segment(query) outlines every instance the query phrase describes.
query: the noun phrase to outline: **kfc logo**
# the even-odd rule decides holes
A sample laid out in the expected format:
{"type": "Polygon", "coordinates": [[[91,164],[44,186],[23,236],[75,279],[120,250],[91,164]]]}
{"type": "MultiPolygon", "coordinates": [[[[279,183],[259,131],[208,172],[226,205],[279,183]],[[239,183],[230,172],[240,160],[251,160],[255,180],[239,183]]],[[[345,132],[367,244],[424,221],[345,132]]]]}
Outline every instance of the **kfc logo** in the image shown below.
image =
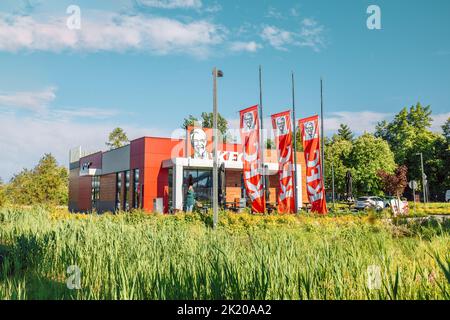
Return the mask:
{"type": "Polygon", "coordinates": [[[256,126],[254,114],[253,112],[248,112],[244,114],[243,119],[244,124],[243,127],[243,131],[246,132],[250,132],[254,130],[255,130],[256,126]]]}
{"type": "Polygon", "coordinates": [[[276,119],[276,124],[277,128],[276,132],[277,136],[282,136],[288,134],[289,132],[287,125],[286,116],[282,116],[277,118],[276,119]]]}
{"type": "Polygon", "coordinates": [[[207,150],[207,136],[204,130],[203,130],[199,128],[196,128],[191,131],[190,136],[191,144],[194,151],[193,158],[196,159],[208,159],[211,157],[210,156],[207,150]]]}
{"type": "Polygon", "coordinates": [[[318,136],[316,128],[315,121],[309,121],[304,123],[304,139],[305,141],[312,140],[318,138],[318,136]]]}

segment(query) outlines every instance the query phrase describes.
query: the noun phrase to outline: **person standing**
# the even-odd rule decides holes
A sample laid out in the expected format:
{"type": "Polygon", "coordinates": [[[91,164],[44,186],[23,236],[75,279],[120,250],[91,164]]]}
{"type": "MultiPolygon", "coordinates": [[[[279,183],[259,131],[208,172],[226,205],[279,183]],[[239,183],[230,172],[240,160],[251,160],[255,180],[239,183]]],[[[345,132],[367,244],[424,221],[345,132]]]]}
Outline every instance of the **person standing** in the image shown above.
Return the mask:
{"type": "Polygon", "coordinates": [[[188,190],[187,189],[186,203],[186,212],[188,213],[192,213],[195,202],[195,193],[194,191],[193,184],[190,180],[188,190]]]}

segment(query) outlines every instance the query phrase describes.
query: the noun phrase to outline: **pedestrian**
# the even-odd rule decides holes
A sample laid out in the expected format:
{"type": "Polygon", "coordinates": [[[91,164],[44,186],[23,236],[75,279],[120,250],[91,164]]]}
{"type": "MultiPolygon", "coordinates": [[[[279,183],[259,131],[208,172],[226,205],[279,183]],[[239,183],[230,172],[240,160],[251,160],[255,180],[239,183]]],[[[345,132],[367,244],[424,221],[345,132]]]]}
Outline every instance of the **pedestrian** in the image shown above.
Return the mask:
{"type": "Polygon", "coordinates": [[[192,181],[189,181],[189,184],[187,192],[186,201],[186,212],[188,213],[192,213],[195,202],[195,194],[192,181]]]}

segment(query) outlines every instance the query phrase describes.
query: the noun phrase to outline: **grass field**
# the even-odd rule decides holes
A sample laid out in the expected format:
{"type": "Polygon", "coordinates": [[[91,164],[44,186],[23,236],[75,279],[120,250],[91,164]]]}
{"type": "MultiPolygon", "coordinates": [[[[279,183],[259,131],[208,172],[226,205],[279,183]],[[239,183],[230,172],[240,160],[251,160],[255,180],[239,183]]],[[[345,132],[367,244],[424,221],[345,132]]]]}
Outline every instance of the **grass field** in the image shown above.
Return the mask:
{"type": "Polygon", "coordinates": [[[0,212],[0,299],[450,299],[450,227],[448,221],[443,224],[431,221],[426,225],[410,224],[398,219],[391,223],[372,214],[319,217],[315,216],[256,216],[241,214],[221,213],[219,229],[211,230],[211,215],[186,215],[166,216],[137,213],[112,215],[82,215],[68,214],[65,210],[40,208],[26,209],[2,208],[0,212]],[[67,289],[67,267],[77,265],[81,272],[81,290],[67,289]],[[368,266],[379,266],[381,280],[379,289],[368,289],[368,266]]]}

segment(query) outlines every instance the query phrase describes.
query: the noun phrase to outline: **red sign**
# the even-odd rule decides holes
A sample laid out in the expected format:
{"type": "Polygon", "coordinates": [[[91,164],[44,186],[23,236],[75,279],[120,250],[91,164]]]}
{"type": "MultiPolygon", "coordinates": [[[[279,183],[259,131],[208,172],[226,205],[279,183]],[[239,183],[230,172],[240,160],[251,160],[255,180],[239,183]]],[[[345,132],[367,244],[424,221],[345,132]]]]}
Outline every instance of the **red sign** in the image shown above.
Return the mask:
{"type": "Polygon", "coordinates": [[[323,214],[327,213],[324,184],[321,163],[320,141],[318,115],[299,120],[299,125],[302,137],[306,166],[306,178],[308,197],[312,207],[311,211],[323,214]]]}
{"type": "Polygon", "coordinates": [[[260,138],[260,128],[258,110],[258,105],[240,111],[240,126],[241,138],[243,149],[243,168],[244,182],[247,194],[249,196],[252,203],[252,212],[261,213],[265,213],[265,198],[263,186],[263,176],[261,175],[260,138]]]}
{"type": "Polygon", "coordinates": [[[286,111],[271,116],[278,153],[279,171],[279,183],[278,206],[279,213],[295,213],[295,208],[294,175],[293,154],[292,133],[290,111],[286,111]]]}

